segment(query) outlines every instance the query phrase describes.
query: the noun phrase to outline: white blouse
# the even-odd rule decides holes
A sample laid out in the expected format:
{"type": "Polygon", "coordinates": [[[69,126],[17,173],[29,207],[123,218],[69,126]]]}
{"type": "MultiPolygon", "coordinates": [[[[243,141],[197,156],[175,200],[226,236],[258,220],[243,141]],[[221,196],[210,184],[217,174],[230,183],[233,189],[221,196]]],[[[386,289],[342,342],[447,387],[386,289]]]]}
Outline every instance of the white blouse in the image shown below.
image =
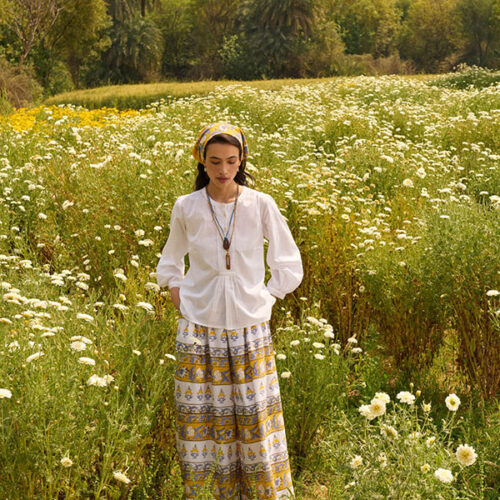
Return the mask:
{"type": "MultiPolygon", "coordinates": [[[[277,297],[281,299],[298,287],[302,280],[303,274],[301,255],[285,219],[271,195],[241,185],[237,204],[234,231],[229,251],[230,257],[230,270],[226,269],[226,252],[222,245],[222,239],[213,219],[208,203],[206,187],[177,198],[172,209],[170,223],[170,232],[157,266],[156,273],[157,284],[161,287],[180,287],[180,310],[183,317],[201,325],[231,329],[240,328],[268,320],[277,297]],[[266,260],[271,272],[271,277],[265,286],[264,247],[264,237],[269,241],[266,260]],[[184,276],[184,256],[189,253],[189,269],[184,276]]],[[[225,235],[234,203],[217,202],[211,198],[212,205],[225,235]]]]}

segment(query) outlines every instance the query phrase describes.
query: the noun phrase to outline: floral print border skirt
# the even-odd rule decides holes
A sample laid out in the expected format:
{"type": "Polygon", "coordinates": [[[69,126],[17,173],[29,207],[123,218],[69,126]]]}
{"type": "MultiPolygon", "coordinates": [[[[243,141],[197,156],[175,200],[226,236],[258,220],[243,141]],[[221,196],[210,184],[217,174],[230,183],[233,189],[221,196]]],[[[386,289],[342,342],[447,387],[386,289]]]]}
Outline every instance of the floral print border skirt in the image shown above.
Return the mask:
{"type": "Polygon", "coordinates": [[[175,385],[177,447],[184,483],[186,499],[195,499],[201,489],[208,485],[216,499],[293,499],[294,497],[279,386],[270,329],[269,321],[237,329],[214,328],[197,324],[180,316],[177,325],[175,385]]]}

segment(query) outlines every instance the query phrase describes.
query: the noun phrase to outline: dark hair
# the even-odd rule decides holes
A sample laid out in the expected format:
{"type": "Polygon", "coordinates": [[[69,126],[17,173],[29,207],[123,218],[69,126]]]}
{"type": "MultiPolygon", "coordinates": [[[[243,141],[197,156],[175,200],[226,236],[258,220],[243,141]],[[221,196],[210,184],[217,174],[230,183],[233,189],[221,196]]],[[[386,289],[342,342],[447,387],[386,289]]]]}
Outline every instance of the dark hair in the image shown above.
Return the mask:
{"type": "MultiPolygon", "coordinates": [[[[242,153],[241,145],[237,138],[228,134],[220,133],[211,138],[207,143],[204,152],[205,156],[209,145],[215,143],[223,143],[233,145],[239,148],[240,158],[242,153]]],[[[239,169],[234,179],[235,182],[241,185],[248,186],[248,177],[255,184],[255,178],[249,173],[245,171],[246,165],[246,159],[242,159],[239,169]]],[[[195,182],[195,191],[199,190],[208,185],[210,180],[208,176],[204,171],[204,165],[199,162],[197,167],[198,169],[198,173],[195,182]]]]}

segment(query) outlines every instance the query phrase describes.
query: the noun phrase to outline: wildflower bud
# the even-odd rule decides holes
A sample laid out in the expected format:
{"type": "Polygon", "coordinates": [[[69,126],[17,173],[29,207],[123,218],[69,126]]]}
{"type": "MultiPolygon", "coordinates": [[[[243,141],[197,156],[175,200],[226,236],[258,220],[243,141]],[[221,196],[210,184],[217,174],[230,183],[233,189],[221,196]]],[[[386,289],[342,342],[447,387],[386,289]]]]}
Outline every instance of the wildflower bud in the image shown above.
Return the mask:
{"type": "Polygon", "coordinates": [[[417,390],[416,392],[416,396],[419,397],[421,394],[421,390],[417,390]]]}

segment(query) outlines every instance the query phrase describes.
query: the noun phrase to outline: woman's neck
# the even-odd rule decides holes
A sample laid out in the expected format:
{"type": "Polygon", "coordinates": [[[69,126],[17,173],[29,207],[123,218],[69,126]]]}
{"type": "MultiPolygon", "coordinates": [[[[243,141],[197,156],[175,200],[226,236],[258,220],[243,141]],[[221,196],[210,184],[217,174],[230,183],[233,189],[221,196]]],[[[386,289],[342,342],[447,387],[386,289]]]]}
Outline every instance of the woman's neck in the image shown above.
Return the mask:
{"type": "Polygon", "coordinates": [[[236,197],[237,188],[239,191],[238,197],[241,193],[243,188],[233,181],[231,184],[221,186],[217,186],[211,183],[207,184],[206,189],[210,197],[214,200],[218,202],[227,203],[233,202],[236,197]]]}

